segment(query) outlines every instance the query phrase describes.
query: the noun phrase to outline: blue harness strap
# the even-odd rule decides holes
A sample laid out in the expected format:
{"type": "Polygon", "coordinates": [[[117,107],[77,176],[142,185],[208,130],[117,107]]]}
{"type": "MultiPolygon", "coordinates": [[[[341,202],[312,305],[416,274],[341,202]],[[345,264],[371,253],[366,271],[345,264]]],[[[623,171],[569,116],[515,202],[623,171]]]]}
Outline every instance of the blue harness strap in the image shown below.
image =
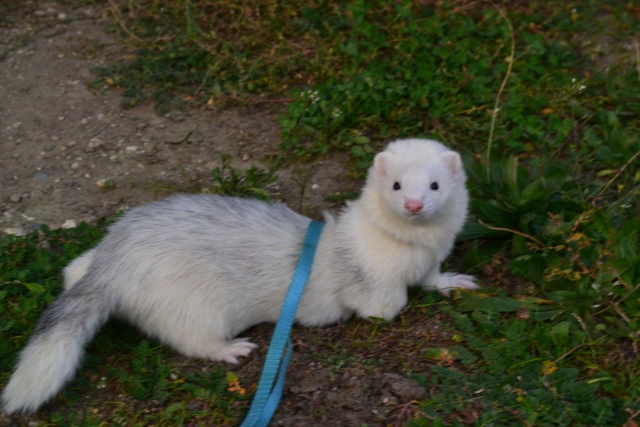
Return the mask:
{"type": "Polygon", "coordinates": [[[291,357],[292,349],[292,343],[290,337],[290,330],[294,321],[295,315],[310,272],[318,243],[324,224],[316,221],[311,221],[308,228],[299,260],[281,310],[269,347],[259,383],[249,411],[241,427],[267,426],[277,408],[282,394],[287,366],[291,357]]]}

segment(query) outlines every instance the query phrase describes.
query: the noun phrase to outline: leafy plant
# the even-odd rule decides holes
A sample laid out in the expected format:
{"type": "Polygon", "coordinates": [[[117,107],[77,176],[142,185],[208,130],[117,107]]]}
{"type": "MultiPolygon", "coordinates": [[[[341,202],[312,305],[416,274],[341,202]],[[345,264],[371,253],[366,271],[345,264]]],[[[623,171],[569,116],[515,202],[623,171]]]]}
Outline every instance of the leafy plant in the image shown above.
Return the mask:
{"type": "Polygon", "coordinates": [[[485,425],[489,423],[496,425],[622,425],[628,418],[625,408],[637,406],[636,392],[639,380],[625,369],[624,374],[615,376],[601,370],[591,379],[582,377],[579,369],[573,367],[568,356],[582,348],[592,346],[594,350],[589,357],[599,360],[602,340],[590,340],[567,322],[552,323],[537,321],[521,315],[519,319],[512,319],[503,314],[514,310],[513,303],[495,298],[469,297],[476,301],[463,301],[458,310],[449,312],[455,321],[454,329],[459,343],[440,348],[429,347],[425,349],[424,356],[436,362],[428,375],[416,374],[411,376],[433,392],[421,405],[421,409],[429,418],[419,418],[408,425],[445,425],[444,420],[454,421],[449,425],[485,425]],[[614,389],[620,398],[613,398],[611,393],[614,389]]]}
{"type": "Polygon", "coordinates": [[[214,182],[213,191],[222,195],[235,196],[249,196],[265,200],[269,198],[270,194],[266,188],[277,180],[276,172],[279,165],[279,160],[273,161],[268,171],[253,166],[243,171],[231,167],[231,156],[227,154],[222,154],[222,163],[212,171],[211,176],[214,182]]]}
{"type": "Polygon", "coordinates": [[[268,0],[227,2],[223,1],[202,2],[186,0],[164,3],[161,8],[152,0],[112,5],[113,29],[131,40],[135,48],[130,61],[94,69],[98,78],[93,87],[119,87],[125,90],[125,107],[131,107],[149,99],[162,114],[171,108],[193,105],[213,106],[230,102],[241,102],[247,98],[282,92],[288,88],[315,77],[312,71],[320,62],[311,56],[314,47],[300,47],[298,36],[301,31],[308,31],[308,37],[321,43],[324,23],[313,24],[313,16],[317,13],[336,15],[332,5],[308,1],[287,0],[274,3],[268,0]]]}
{"type": "Polygon", "coordinates": [[[128,375],[124,373],[121,380],[123,383],[127,384],[130,395],[134,398],[140,400],[158,399],[162,401],[167,399],[170,394],[167,382],[171,369],[169,366],[163,363],[161,353],[151,348],[148,341],[144,340],[135,348],[131,362],[132,374],[128,375]]]}

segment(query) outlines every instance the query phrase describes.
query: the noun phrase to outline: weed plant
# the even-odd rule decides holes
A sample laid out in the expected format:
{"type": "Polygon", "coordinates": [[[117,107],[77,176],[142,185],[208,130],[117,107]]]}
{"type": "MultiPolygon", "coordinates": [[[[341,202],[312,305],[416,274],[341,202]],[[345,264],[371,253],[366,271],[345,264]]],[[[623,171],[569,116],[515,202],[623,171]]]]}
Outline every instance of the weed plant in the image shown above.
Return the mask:
{"type": "Polygon", "coordinates": [[[264,200],[269,199],[270,195],[267,189],[268,186],[276,182],[277,178],[276,172],[279,165],[279,160],[277,159],[271,162],[269,169],[265,170],[255,165],[245,170],[240,170],[236,169],[231,166],[231,156],[223,153],[222,158],[221,165],[213,169],[211,176],[213,183],[211,190],[215,193],[230,196],[237,196],[252,197],[264,200]]]}
{"type": "MultiPolygon", "coordinates": [[[[464,293],[437,305],[455,339],[436,347],[425,341],[424,359],[434,361],[431,370],[411,375],[435,394],[420,404],[410,425],[635,425],[634,416],[640,409],[640,186],[640,41],[640,8],[628,1],[503,2],[315,1],[162,1],[143,0],[112,5],[113,29],[129,39],[134,49],[131,60],[96,70],[99,85],[123,88],[128,107],[151,100],[159,111],[189,105],[200,108],[232,102],[250,103],[267,97],[285,103],[281,115],[284,158],[313,159],[337,150],[351,154],[354,173],[362,175],[385,140],[413,136],[438,138],[463,153],[469,176],[471,218],[462,236],[463,264],[482,278],[483,293],[464,293]]],[[[101,231],[86,227],[1,241],[0,272],[0,329],[7,338],[0,345],[3,382],[39,311],[52,300],[60,266],[94,242],[101,231]]],[[[168,408],[144,420],[152,423],[187,419],[185,404],[173,395],[209,400],[221,390],[202,387],[195,376],[179,386],[164,365],[162,352],[143,343],[135,349],[135,360],[119,378],[131,399],[172,401],[168,408]]],[[[254,170],[251,177],[229,167],[228,160],[211,175],[224,193],[238,186],[257,195],[276,173],[254,170]]],[[[227,395],[220,399],[222,418],[235,416],[224,407],[237,397],[227,395]]],[[[215,373],[222,390],[238,379],[215,373]]],[[[426,304],[439,297],[428,294],[426,304]]]]}

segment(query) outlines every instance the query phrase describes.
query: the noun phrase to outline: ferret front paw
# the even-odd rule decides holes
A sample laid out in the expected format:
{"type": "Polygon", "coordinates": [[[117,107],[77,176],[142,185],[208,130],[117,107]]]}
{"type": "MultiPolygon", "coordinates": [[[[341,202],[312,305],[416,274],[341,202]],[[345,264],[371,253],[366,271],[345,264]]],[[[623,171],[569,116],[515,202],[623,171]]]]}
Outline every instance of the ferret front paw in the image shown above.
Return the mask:
{"type": "Polygon", "coordinates": [[[479,289],[474,276],[462,274],[450,273],[442,273],[435,284],[435,288],[445,297],[449,297],[452,289],[459,288],[469,290],[475,290],[479,289]]]}
{"type": "Polygon", "coordinates": [[[238,357],[245,357],[254,349],[258,347],[258,345],[249,341],[249,338],[239,338],[233,340],[229,342],[227,346],[223,349],[218,357],[221,360],[230,363],[235,364],[239,363],[238,357]]]}

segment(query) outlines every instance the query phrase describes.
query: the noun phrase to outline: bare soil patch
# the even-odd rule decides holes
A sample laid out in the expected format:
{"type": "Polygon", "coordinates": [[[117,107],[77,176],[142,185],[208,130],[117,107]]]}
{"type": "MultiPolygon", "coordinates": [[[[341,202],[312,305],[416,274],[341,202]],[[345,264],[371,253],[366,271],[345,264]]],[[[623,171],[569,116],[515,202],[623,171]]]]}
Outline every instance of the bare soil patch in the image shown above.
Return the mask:
{"type": "MultiPolygon", "coordinates": [[[[210,171],[221,163],[221,153],[231,154],[235,167],[241,168],[260,163],[266,156],[279,153],[280,134],[276,110],[262,106],[249,106],[221,111],[174,111],[160,117],[149,104],[125,111],[121,106],[122,96],[114,91],[94,93],[88,87],[95,77],[91,72],[92,68],[121,60],[129,51],[117,37],[104,31],[109,21],[98,5],[74,9],[54,2],[33,3],[29,13],[18,11],[9,16],[0,31],[4,58],[0,63],[0,171],[0,229],[6,233],[21,234],[45,224],[50,227],[71,226],[82,221],[93,223],[100,217],[113,215],[119,211],[176,192],[195,192],[211,187],[210,171]]],[[[272,188],[273,195],[306,212],[317,215],[326,196],[353,183],[345,178],[345,169],[341,162],[332,161],[311,167],[299,168],[294,164],[281,172],[278,184],[272,188]],[[301,201],[301,184],[309,187],[301,201]]]]}

